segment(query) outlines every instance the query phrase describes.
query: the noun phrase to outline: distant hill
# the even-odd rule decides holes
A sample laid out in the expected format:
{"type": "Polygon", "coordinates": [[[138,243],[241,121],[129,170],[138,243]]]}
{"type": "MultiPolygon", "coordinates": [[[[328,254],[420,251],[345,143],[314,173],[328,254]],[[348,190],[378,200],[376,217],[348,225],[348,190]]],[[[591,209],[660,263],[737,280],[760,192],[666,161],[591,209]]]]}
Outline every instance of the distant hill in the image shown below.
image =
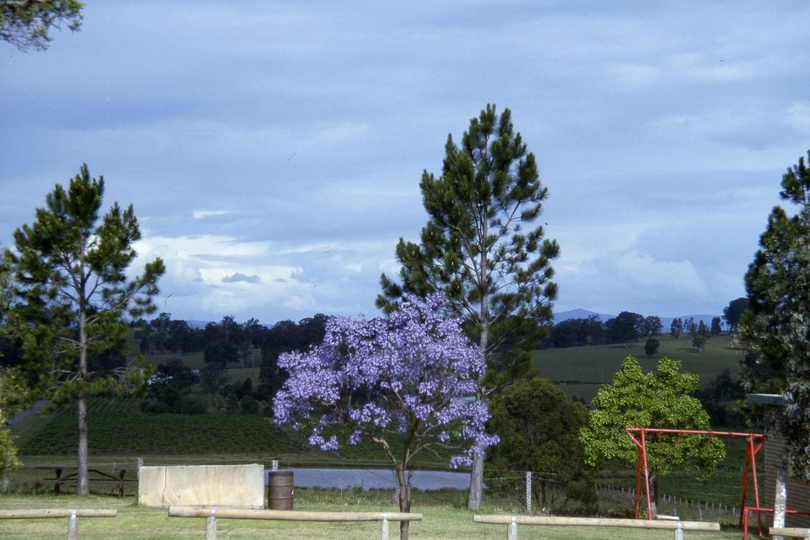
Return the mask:
{"type": "MultiPolygon", "coordinates": [[[[594,315],[598,316],[603,323],[610,319],[617,315],[600,314],[584,309],[575,309],[554,314],[554,324],[571,319],[584,319],[594,315]]],[[[699,323],[702,319],[707,326],[710,326],[713,317],[721,316],[721,314],[713,315],[699,314],[697,315],[681,315],[673,317],[661,317],[661,321],[665,332],[668,333],[672,322],[676,317],[684,321],[690,318],[694,318],[695,323],[699,323]]]]}
{"type": "Polygon", "coordinates": [[[615,317],[615,315],[600,314],[583,309],[576,309],[558,313],[554,313],[554,324],[571,319],[585,319],[594,315],[598,316],[603,323],[610,319],[615,317]]]}
{"type": "Polygon", "coordinates": [[[188,320],[184,321],[192,328],[199,329],[204,329],[205,327],[210,321],[188,320]]]}

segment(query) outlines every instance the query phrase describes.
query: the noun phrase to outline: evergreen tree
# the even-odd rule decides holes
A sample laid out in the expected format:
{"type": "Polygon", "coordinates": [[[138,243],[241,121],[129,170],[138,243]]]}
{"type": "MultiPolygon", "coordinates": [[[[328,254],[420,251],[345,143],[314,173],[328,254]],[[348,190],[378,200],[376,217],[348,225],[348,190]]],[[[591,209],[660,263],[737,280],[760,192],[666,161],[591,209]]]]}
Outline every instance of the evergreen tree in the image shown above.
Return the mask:
{"type": "Polygon", "coordinates": [[[488,431],[499,436],[500,442],[488,449],[487,470],[487,489],[515,492],[517,482],[503,474],[504,470],[533,471],[533,499],[543,507],[552,510],[547,497],[548,489],[555,486],[566,492],[565,501],[570,498],[579,499],[591,510],[595,510],[597,499],[592,476],[584,468],[582,444],[579,440],[579,430],[587,424],[588,410],[584,404],[570,399],[548,379],[537,377],[531,379],[521,379],[493,397],[491,405],[491,417],[487,425],[488,431]]]}
{"type": "Polygon", "coordinates": [[[83,4],[75,0],[0,0],[0,39],[16,45],[18,49],[24,51],[31,47],[40,50],[46,49],[51,39],[49,32],[52,27],[60,28],[63,23],[72,31],[76,31],[80,28],[83,16],[83,4]]]}
{"type": "Polygon", "coordinates": [[[710,336],[718,336],[722,333],[721,322],[721,317],[713,317],[711,323],[710,336]]]}
{"type": "Polygon", "coordinates": [[[728,306],[723,311],[723,318],[728,326],[730,331],[734,332],[736,329],[743,312],[748,308],[748,298],[742,297],[730,302],[728,306]]]}
{"type": "Polygon", "coordinates": [[[739,329],[752,354],[744,372],[750,390],[782,392],[789,404],[776,414],[780,430],[793,450],[793,465],[810,479],[810,417],[807,413],[810,408],[810,278],[810,171],[801,157],[799,163],[788,170],[781,183],[780,197],[797,205],[800,211],[792,217],[782,208],[776,205],[769,217],[766,231],[760,237],[760,248],[746,274],[747,306],[740,319],[739,329]]]}
{"type": "MultiPolygon", "coordinates": [[[[450,300],[452,312],[463,319],[465,332],[476,341],[489,367],[495,371],[515,373],[533,371],[526,351],[547,336],[546,324],[552,320],[552,301],[556,298],[557,286],[549,280],[553,277],[552,260],[559,255],[559,247],[555,241],[543,240],[544,228],[535,224],[548,191],[540,182],[534,155],[528,152],[520,134],[514,132],[509,108],[498,115],[494,105],[488,105],[463,135],[460,147],[448,136],[442,174],[438,179],[425,170],[420,184],[424,205],[430,217],[418,244],[400,239],[396,249],[397,258],[401,265],[400,284],[384,275],[380,279],[383,291],[376,303],[389,314],[405,293],[423,296],[435,291],[443,291],[450,300]]],[[[477,510],[480,506],[483,484],[483,452],[477,452],[474,459],[468,508],[477,510]]],[[[483,385],[476,394],[482,401],[487,391],[483,385]]]]}
{"type": "Polygon", "coordinates": [[[22,406],[39,397],[50,399],[55,406],[78,402],[78,494],[83,495],[89,492],[87,478],[87,414],[86,397],[96,393],[124,390],[127,384],[139,384],[144,376],[139,369],[93,370],[93,361],[100,357],[119,357],[127,348],[128,325],[125,316],[136,317],[155,310],[150,298],[158,292],[157,281],[165,269],[160,258],[146,264],[143,275],[128,280],[126,272],[136,254],[131,245],[140,238],[139,227],[131,205],[124,211],[115,203],[99,224],[99,215],[104,189],[103,177],[91,180],[87,167],[83,164],[80,174],[71,180],[67,191],[59,183],[46,198],[46,207],[37,209],[34,223],[15,230],[15,250],[4,250],[4,264],[12,271],[11,304],[5,323],[5,330],[23,350],[20,366],[8,370],[4,398],[6,405],[22,406]]]}
{"type": "Polygon", "coordinates": [[[679,318],[674,318],[671,324],[670,334],[673,339],[679,339],[681,334],[684,330],[683,325],[683,321],[679,318]]]}

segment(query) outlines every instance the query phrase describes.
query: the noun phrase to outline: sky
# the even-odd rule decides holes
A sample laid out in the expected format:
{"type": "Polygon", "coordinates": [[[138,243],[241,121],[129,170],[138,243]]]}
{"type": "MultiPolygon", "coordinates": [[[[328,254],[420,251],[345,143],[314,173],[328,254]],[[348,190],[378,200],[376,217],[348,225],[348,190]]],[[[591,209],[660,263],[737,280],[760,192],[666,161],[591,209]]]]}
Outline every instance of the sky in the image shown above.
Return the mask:
{"type": "Polygon", "coordinates": [[[315,315],[375,316],[380,274],[396,275],[395,245],[400,238],[416,242],[427,219],[418,185],[423,171],[440,174],[448,133],[457,141],[488,102],[511,109],[515,127],[537,160],[541,181],[550,191],[541,216],[547,237],[558,241],[562,254],[553,264],[559,289],[554,312],[582,308],[611,315],[627,310],[646,315],[720,314],[731,300],[745,295],[744,276],[778,195],[782,174],[810,149],[810,6],[807,2],[681,1],[330,1],[87,0],[81,32],[57,31],[47,52],[22,52],[0,41],[0,247],[13,247],[13,230],[29,222],[57,182],[66,185],[86,162],[93,177],[103,175],[106,187],[104,206],[133,204],[142,232],[134,273],[158,256],[167,264],[156,304],[175,319],[217,321],[230,314],[240,321],[255,317],[265,324],[315,315]]]}

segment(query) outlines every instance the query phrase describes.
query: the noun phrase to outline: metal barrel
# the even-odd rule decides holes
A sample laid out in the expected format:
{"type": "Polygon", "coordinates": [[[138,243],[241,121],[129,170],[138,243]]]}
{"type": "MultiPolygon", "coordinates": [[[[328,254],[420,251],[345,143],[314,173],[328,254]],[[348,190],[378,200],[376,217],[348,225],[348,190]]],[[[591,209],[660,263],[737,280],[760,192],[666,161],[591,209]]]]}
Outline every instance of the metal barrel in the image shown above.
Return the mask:
{"type": "Polygon", "coordinates": [[[294,488],[293,485],[293,471],[268,471],[268,508],[274,510],[293,510],[293,505],[294,488]]]}

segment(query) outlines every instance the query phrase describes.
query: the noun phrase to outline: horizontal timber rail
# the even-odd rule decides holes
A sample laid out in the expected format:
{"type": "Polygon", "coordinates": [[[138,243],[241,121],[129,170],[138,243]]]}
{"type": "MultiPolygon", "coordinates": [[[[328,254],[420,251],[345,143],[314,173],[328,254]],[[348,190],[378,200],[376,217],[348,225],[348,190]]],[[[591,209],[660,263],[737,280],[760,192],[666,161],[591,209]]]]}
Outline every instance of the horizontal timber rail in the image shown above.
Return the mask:
{"type": "Polygon", "coordinates": [[[78,518],[103,517],[117,517],[117,509],[19,509],[17,510],[0,510],[0,519],[41,519],[68,518],[68,532],[67,536],[68,540],[78,540],[78,518]]]}
{"type": "Polygon", "coordinates": [[[474,523],[507,525],[507,540],[517,540],[517,525],[568,526],[591,527],[617,527],[674,530],[676,539],[682,538],[682,531],[691,531],[714,532],[720,531],[720,523],[712,522],[704,522],[669,520],[654,521],[648,520],[628,519],[590,518],[568,517],[520,516],[502,515],[474,515],[473,519],[474,523]]]}
{"type": "Polygon", "coordinates": [[[191,506],[171,506],[167,512],[170,517],[206,518],[206,540],[216,540],[216,518],[231,519],[268,520],[310,522],[360,522],[381,521],[381,540],[388,540],[388,521],[421,521],[423,516],[415,513],[353,512],[315,512],[227,508],[191,506]]]}
{"type": "Polygon", "coordinates": [[[769,527],[769,535],[774,536],[780,535],[780,536],[792,538],[801,538],[806,539],[810,538],[810,529],[806,528],[785,528],[769,527]]]}

